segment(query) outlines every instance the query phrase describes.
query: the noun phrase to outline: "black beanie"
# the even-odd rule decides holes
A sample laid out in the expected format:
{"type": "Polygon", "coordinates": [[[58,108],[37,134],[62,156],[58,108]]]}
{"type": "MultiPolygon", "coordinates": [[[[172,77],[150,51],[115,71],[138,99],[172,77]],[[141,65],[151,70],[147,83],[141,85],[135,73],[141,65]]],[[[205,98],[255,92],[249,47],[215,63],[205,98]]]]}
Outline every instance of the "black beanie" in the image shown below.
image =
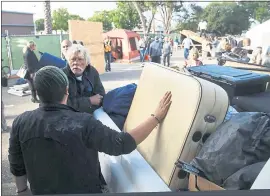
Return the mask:
{"type": "Polygon", "coordinates": [[[68,84],[68,79],[65,73],[60,69],[56,67],[52,66],[46,66],[37,71],[34,78],[34,85],[38,95],[42,103],[58,103],[62,101],[69,83],[68,84]]]}

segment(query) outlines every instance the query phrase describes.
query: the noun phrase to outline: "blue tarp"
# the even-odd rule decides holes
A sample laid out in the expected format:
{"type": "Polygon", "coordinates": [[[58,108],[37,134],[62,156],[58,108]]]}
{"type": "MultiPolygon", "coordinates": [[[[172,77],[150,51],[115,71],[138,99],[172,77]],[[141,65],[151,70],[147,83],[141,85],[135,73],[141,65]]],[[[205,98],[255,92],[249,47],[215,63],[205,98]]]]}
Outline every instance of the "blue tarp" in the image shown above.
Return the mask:
{"type": "Polygon", "coordinates": [[[50,65],[55,66],[59,68],[64,68],[66,66],[66,62],[60,58],[57,57],[45,52],[46,53],[42,53],[42,55],[40,59],[39,64],[40,68],[42,68],[42,67],[50,65]]]}
{"type": "Polygon", "coordinates": [[[105,112],[109,115],[114,122],[119,128],[121,130],[122,130],[127,116],[134,96],[137,86],[136,84],[130,84],[125,86],[117,88],[113,90],[108,92],[104,97],[103,102],[103,108],[105,112]]]}

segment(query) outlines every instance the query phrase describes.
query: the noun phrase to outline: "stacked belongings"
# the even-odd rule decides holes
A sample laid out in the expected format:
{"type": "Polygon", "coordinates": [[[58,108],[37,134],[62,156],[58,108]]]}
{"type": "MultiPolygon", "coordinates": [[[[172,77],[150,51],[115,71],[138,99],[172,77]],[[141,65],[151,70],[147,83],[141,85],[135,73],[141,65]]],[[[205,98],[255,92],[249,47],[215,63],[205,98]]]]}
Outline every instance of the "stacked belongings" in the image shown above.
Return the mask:
{"type": "Polygon", "coordinates": [[[27,82],[26,84],[14,85],[12,88],[11,86],[7,92],[10,94],[23,97],[24,96],[30,95],[31,93],[31,89],[30,91],[29,86],[27,82]]]}
{"type": "Polygon", "coordinates": [[[253,183],[268,159],[270,158],[270,113],[248,113],[244,112],[236,114],[228,121],[219,126],[215,132],[207,139],[201,150],[196,157],[196,158],[191,161],[191,164],[202,173],[201,175],[217,185],[230,190],[237,190],[250,189],[253,183]]]}

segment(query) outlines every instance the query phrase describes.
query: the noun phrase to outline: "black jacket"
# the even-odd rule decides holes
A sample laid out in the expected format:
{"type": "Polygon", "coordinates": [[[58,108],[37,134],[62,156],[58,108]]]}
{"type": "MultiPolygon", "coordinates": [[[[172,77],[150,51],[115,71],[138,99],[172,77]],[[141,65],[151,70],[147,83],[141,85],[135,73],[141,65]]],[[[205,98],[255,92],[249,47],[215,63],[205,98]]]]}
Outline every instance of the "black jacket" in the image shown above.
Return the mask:
{"type": "Polygon", "coordinates": [[[37,109],[33,111],[27,111],[20,115],[14,120],[10,136],[9,153],[10,170],[13,175],[18,176],[27,175],[31,188],[32,194],[73,194],[96,193],[101,192],[100,186],[102,183],[100,179],[100,167],[98,159],[98,151],[111,155],[117,156],[123,154],[127,154],[133,151],[136,147],[135,140],[126,132],[118,132],[109,128],[93,118],[90,114],[78,112],[67,105],[56,104],[54,105],[42,105],[37,109]]]}
{"type": "Polygon", "coordinates": [[[96,69],[92,66],[88,65],[83,74],[82,81],[78,81],[73,73],[70,69],[69,65],[67,65],[63,70],[66,74],[68,76],[69,84],[69,90],[68,105],[76,109],[77,110],[83,112],[92,113],[100,106],[93,106],[90,101],[90,97],[94,95],[99,94],[103,96],[105,95],[105,90],[102,84],[100,79],[99,74],[96,69]]]}
{"type": "Polygon", "coordinates": [[[37,70],[38,72],[39,66],[39,62],[37,57],[33,51],[31,51],[28,47],[27,49],[23,56],[24,60],[24,63],[25,67],[30,74],[35,73],[37,70]]]}

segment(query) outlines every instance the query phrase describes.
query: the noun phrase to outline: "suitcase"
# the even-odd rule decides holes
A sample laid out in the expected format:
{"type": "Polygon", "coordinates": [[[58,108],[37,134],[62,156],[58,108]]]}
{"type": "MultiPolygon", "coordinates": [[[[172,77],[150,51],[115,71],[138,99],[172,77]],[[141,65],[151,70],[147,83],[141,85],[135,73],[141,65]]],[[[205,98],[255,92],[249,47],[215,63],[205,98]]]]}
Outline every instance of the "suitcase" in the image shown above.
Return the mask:
{"type": "Polygon", "coordinates": [[[270,91],[266,91],[258,94],[255,94],[247,96],[240,96],[234,97],[232,101],[232,105],[234,105],[242,111],[251,112],[261,112],[270,113],[270,91]]]}
{"type": "Polygon", "coordinates": [[[190,73],[196,76],[210,81],[217,84],[226,90],[228,94],[230,101],[231,101],[233,97],[238,96],[243,96],[263,92],[266,90],[267,84],[270,80],[270,75],[264,74],[255,73],[250,71],[237,69],[230,67],[226,67],[214,65],[206,65],[202,66],[190,67],[189,70],[190,73]]]}
{"type": "Polygon", "coordinates": [[[195,77],[190,74],[180,72],[176,70],[152,63],[146,63],[140,78],[134,98],[125,123],[123,131],[128,132],[137,126],[150,116],[155,110],[159,102],[166,91],[172,91],[172,103],[167,115],[162,124],[158,125],[148,137],[147,139],[138,146],[138,150],[146,160],[170,188],[172,190],[184,189],[188,187],[188,177],[187,173],[175,166],[177,160],[188,162],[193,159],[207,138],[224,120],[229,104],[227,93],[219,86],[208,81],[195,77]]]}

